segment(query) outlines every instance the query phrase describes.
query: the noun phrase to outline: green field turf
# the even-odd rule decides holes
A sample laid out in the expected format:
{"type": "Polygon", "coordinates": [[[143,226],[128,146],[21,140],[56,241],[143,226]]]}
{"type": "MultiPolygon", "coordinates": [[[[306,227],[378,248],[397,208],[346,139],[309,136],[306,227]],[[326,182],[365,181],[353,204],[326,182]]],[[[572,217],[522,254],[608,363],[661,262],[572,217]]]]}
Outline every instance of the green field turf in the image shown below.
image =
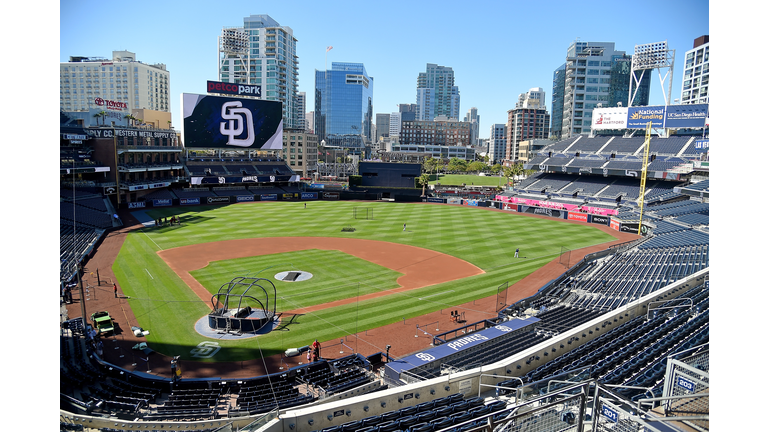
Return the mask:
{"type": "MultiPolygon", "coordinates": [[[[484,269],[485,274],[388,296],[327,309],[301,316],[281,331],[240,341],[217,340],[222,349],[210,361],[236,361],[277,354],[289,348],[307,345],[313,340],[330,340],[497,294],[496,287],[507,282],[513,284],[558,256],[562,247],[572,250],[610,241],[615,238],[593,227],[507,213],[460,206],[371,202],[310,201],[305,211],[303,202],[269,202],[216,206],[153,209],[146,212],[152,218],[182,215],[183,226],[144,229],[129,234],[112,268],[129,301],[140,326],[151,331],[147,340],[155,351],[192,360],[190,352],[200,342],[211,341],[194,332],[194,323],[210,310],[155,253],[160,250],[195,244],[242,238],[288,236],[346,237],[394,242],[426,248],[458,257],[484,269]],[[372,208],[374,220],[354,220],[352,207],[372,208]],[[513,259],[514,250],[519,247],[524,259],[513,259]],[[355,226],[355,232],[340,232],[346,226],[355,226]],[[407,232],[402,231],[402,224],[407,222],[407,232]]],[[[393,288],[397,273],[342,253],[310,250],[213,263],[193,275],[212,293],[235,276],[254,275],[269,278],[277,286],[279,303],[290,309],[290,305],[308,306],[393,288]],[[298,295],[286,282],[274,281],[274,273],[294,269],[311,272],[316,276],[301,283],[301,291],[312,291],[312,295],[298,295]]]]}
{"type": "MultiPolygon", "coordinates": [[[[312,250],[285,253],[212,262],[209,266],[191,273],[211,294],[216,294],[222,286],[236,277],[248,276],[268,279],[274,284],[277,294],[276,311],[286,311],[348,298],[351,290],[357,292],[359,283],[359,294],[363,295],[400,287],[395,280],[403,274],[339,251],[312,250]],[[297,270],[310,273],[314,276],[310,280],[299,283],[277,280],[273,277],[280,272],[297,270]]],[[[232,294],[242,294],[242,289],[234,289],[232,294]]],[[[266,284],[264,288],[272,288],[266,284]]]]}
{"type": "Polygon", "coordinates": [[[438,182],[442,185],[463,185],[461,184],[480,186],[499,186],[504,187],[507,181],[506,177],[492,176],[467,175],[453,174],[440,174],[438,180],[430,181],[430,184],[434,184],[438,182]]]}

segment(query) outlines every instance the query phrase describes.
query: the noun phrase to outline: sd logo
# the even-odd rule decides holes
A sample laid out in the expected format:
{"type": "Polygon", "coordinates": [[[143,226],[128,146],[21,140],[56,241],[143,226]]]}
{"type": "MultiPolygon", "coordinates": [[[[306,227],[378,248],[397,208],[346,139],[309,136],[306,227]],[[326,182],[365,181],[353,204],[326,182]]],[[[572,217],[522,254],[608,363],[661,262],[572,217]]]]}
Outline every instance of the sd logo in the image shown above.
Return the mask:
{"type": "Polygon", "coordinates": [[[221,348],[217,342],[211,342],[205,341],[198,344],[196,348],[194,348],[190,351],[191,357],[202,358],[210,358],[214,356],[221,348]]]}

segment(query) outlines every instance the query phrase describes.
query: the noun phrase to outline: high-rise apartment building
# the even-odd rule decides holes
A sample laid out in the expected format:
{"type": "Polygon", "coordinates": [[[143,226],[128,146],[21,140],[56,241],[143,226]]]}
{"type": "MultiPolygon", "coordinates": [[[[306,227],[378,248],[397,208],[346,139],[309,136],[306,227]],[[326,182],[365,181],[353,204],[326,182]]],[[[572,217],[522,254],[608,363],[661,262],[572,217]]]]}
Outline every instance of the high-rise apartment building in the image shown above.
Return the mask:
{"type": "Polygon", "coordinates": [[[260,99],[279,101],[283,103],[283,128],[290,129],[300,128],[304,114],[298,105],[298,81],[299,77],[298,58],[296,48],[297,41],[290,27],[282,26],[268,15],[252,15],[244,18],[243,27],[228,27],[223,29],[219,37],[218,56],[219,81],[244,84],[259,85],[261,90],[260,99]]]}
{"type": "Polygon", "coordinates": [[[128,115],[134,109],[146,109],[165,112],[170,112],[170,73],[166,69],[165,64],[146,64],[136,60],[136,54],[128,51],[112,51],[112,59],[70,56],[70,61],[60,63],[60,110],[67,112],[79,111],[118,109],[128,115]]]}
{"type": "Polygon", "coordinates": [[[550,138],[560,138],[562,133],[562,124],[564,101],[566,67],[565,63],[554,71],[553,76],[553,87],[552,102],[551,117],[550,138]]]}
{"type": "Polygon", "coordinates": [[[550,116],[546,109],[545,91],[541,88],[532,88],[528,92],[520,94],[515,109],[508,110],[508,120],[506,129],[507,143],[507,147],[505,159],[511,161],[517,161],[519,157],[518,143],[524,140],[528,140],[546,138],[549,134],[549,130],[550,116]]]}
{"type": "Polygon", "coordinates": [[[467,113],[464,118],[464,121],[470,123],[471,133],[470,140],[470,144],[474,146],[478,145],[480,117],[477,112],[477,107],[472,107],[467,113]]]}
{"type": "Polygon", "coordinates": [[[401,112],[394,112],[390,114],[389,127],[389,136],[393,138],[399,137],[401,129],[402,119],[401,112]]]}
{"type": "Polygon", "coordinates": [[[299,115],[299,118],[297,126],[298,130],[307,130],[306,117],[306,93],[304,92],[297,93],[296,106],[297,111],[299,115]]]}
{"type": "Polygon", "coordinates": [[[333,62],[331,70],[323,71],[315,70],[315,131],[320,141],[325,140],[327,146],[341,147],[355,149],[355,154],[372,141],[373,111],[373,89],[374,79],[368,75],[362,63],[353,63],[333,62]]]}
{"type": "Polygon", "coordinates": [[[452,119],[459,119],[460,101],[459,90],[454,81],[454,73],[451,67],[447,67],[428,63],[426,72],[419,73],[417,80],[416,120],[432,120],[439,116],[445,116],[452,119]]]}
{"type": "Polygon", "coordinates": [[[680,102],[683,104],[696,104],[709,102],[708,86],[709,82],[709,35],[704,35],[694,40],[693,49],[686,52],[683,79],[683,84],[680,102]]]}
{"type": "Polygon", "coordinates": [[[488,153],[491,164],[501,163],[505,159],[507,147],[507,124],[493,124],[490,128],[490,136],[488,140],[488,153]]]}
{"type": "MultiPolygon", "coordinates": [[[[621,102],[626,107],[628,98],[631,68],[631,57],[624,52],[616,50],[614,42],[589,42],[575,41],[568,48],[566,59],[564,80],[562,86],[562,109],[557,116],[557,123],[562,122],[560,129],[560,138],[566,138],[576,135],[590,133],[593,109],[599,105],[603,107],[616,106],[621,102]],[[621,94],[626,94],[627,98],[623,98],[621,94]],[[562,111],[562,120],[559,119],[562,111]]],[[[649,104],[650,75],[641,81],[639,90],[633,105],[638,106],[649,104]]],[[[552,91],[557,94],[553,101],[553,112],[560,103],[559,88],[552,91]]],[[[561,66],[555,73],[553,88],[557,88],[559,84],[561,66]]],[[[553,129],[552,134],[557,134],[553,129]]]]}

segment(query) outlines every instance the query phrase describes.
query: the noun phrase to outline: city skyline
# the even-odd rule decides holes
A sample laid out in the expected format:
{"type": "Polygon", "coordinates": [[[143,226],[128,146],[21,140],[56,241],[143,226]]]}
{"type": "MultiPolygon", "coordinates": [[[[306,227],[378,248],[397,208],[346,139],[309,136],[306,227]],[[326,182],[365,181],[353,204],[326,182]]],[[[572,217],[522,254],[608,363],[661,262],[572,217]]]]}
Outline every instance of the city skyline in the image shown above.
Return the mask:
{"type": "MultiPolygon", "coordinates": [[[[645,7],[603,11],[596,17],[592,11],[556,12],[566,8],[549,8],[540,30],[509,28],[509,16],[538,16],[542,11],[526,3],[479,4],[471,8],[450,0],[437,9],[425,4],[396,3],[386,10],[376,12],[375,21],[387,29],[394,25],[398,31],[378,31],[360,10],[299,1],[283,4],[256,5],[237,1],[225,8],[207,8],[211,3],[202,1],[186,3],[171,2],[154,4],[150,15],[140,7],[124,9],[114,4],[83,1],[62,5],[60,12],[60,61],[68,61],[69,56],[109,56],[113,50],[130,50],[144,63],[164,63],[170,73],[171,109],[174,127],[180,127],[179,99],[182,93],[206,94],[205,81],[217,79],[217,39],[223,28],[242,25],[244,16],[267,14],[282,25],[292,29],[296,38],[299,67],[298,91],[307,93],[306,107],[314,107],[314,71],[324,69],[333,62],[365,63],[368,74],[378,82],[373,97],[373,114],[397,111],[397,104],[415,103],[418,74],[430,63],[451,67],[461,91],[462,113],[469,107],[477,107],[483,122],[480,126],[481,139],[489,124],[506,122],[507,111],[514,108],[518,95],[533,87],[540,87],[551,96],[552,72],[564,62],[568,46],[575,40],[614,42],[617,49],[632,53],[635,45],[666,40],[676,54],[671,99],[680,99],[684,54],[693,47],[694,39],[710,33],[708,4],[697,1],[666,2],[650,1],[645,7]],[[473,38],[449,36],[458,21],[481,22],[483,31],[473,38]],[[117,14],[121,17],[119,31],[99,32],[96,38],[92,28],[76,24],[106,22],[117,14]],[[384,43],[391,48],[389,52],[373,48],[384,43]],[[520,44],[520,36],[525,36],[526,43],[520,44]]],[[[658,78],[654,76],[650,104],[664,104],[658,78]]],[[[551,98],[546,108],[551,111],[551,98]]]]}

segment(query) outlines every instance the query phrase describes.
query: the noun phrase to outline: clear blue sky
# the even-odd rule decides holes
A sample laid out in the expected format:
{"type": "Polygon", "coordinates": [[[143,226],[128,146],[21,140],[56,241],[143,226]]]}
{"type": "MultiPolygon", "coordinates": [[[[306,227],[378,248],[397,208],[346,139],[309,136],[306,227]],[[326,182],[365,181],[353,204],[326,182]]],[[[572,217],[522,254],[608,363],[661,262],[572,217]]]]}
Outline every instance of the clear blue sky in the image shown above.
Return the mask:
{"type": "MultiPolygon", "coordinates": [[[[477,107],[481,118],[480,137],[488,137],[491,123],[504,123],[519,94],[533,87],[542,87],[546,92],[547,109],[551,108],[553,70],[564,63],[567,48],[573,40],[615,42],[617,49],[632,53],[635,45],[667,40],[676,53],[671,99],[680,98],[685,51],[691,49],[695,38],[709,33],[709,2],[684,0],[664,1],[575,3],[571,2],[487,1],[395,1],[391,2],[281,1],[230,1],[219,3],[208,1],[154,1],[112,2],[82,0],[60,2],[60,61],[68,61],[69,55],[110,57],[113,50],[131,50],[143,63],[165,63],[171,74],[171,103],[174,126],[180,125],[180,93],[206,93],[205,81],[217,79],[217,37],[224,26],[242,26],[244,16],[266,13],[282,25],[291,27],[298,41],[299,71],[299,90],[307,93],[307,111],[314,109],[314,69],[325,69],[326,46],[334,46],[327,56],[328,66],[334,61],[363,63],[369,75],[374,77],[374,113],[396,112],[398,103],[415,103],[417,75],[430,63],[452,67],[461,96],[461,118],[472,107],[477,107]]],[[[660,82],[655,70],[651,90],[651,104],[664,104],[660,82]]]]}

